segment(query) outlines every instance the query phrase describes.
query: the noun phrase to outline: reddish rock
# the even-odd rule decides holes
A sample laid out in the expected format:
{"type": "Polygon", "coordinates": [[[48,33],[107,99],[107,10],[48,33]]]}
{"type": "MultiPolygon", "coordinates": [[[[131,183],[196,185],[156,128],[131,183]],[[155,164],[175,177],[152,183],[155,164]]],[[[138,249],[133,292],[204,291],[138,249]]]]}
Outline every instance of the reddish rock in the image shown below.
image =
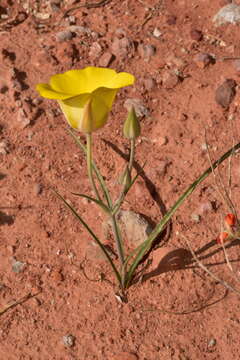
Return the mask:
{"type": "Polygon", "coordinates": [[[175,25],[177,20],[177,17],[174,15],[169,15],[166,20],[166,23],[169,25],[175,25]]]}
{"type": "Polygon", "coordinates": [[[138,51],[139,55],[146,61],[150,61],[149,60],[156,52],[156,47],[150,44],[140,44],[138,47],[138,51]]]}
{"type": "Polygon", "coordinates": [[[218,104],[224,108],[228,108],[232,101],[236,93],[236,91],[235,89],[237,84],[236,84],[235,80],[231,79],[228,79],[224,81],[223,84],[218,87],[215,93],[215,99],[218,104]]]}
{"type": "Polygon", "coordinates": [[[202,32],[201,31],[196,29],[192,29],[190,32],[191,39],[195,41],[199,41],[202,40],[203,36],[202,32]]]}
{"type": "Polygon", "coordinates": [[[143,81],[144,87],[147,88],[145,89],[149,91],[153,89],[156,85],[156,81],[152,78],[145,78],[143,81]]]}
{"type": "Polygon", "coordinates": [[[101,45],[97,42],[93,42],[90,48],[89,54],[90,58],[95,59],[99,56],[100,56],[102,50],[101,45]]]}
{"type": "Polygon", "coordinates": [[[233,61],[233,65],[238,75],[240,75],[240,59],[237,59],[233,61]]]}
{"type": "Polygon", "coordinates": [[[109,52],[105,52],[100,58],[98,62],[99,66],[104,67],[108,67],[114,59],[115,58],[114,55],[109,52]]]}
{"type": "Polygon", "coordinates": [[[129,53],[132,47],[131,41],[128,38],[124,37],[119,39],[118,37],[115,37],[112,44],[112,53],[117,57],[126,57],[129,53]]]}
{"type": "Polygon", "coordinates": [[[193,59],[196,64],[199,68],[203,69],[210,64],[213,63],[213,59],[209,54],[203,53],[199,53],[193,57],[195,58],[193,59]]]}
{"type": "Polygon", "coordinates": [[[162,83],[163,87],[167,89],[171,89],[175,87],[179,82],[179,77],[173,72],[165,71],[163,74],[162,79],[162,83]]]}

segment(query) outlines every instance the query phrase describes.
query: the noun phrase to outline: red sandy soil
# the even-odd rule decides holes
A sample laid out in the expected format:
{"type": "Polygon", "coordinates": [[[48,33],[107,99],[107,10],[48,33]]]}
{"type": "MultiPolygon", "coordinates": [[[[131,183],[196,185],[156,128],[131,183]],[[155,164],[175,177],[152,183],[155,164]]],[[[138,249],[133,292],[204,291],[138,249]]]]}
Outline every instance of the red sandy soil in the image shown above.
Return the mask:
{"type": "MultiPolygon", "coordinates": [[[[122,137],[121,128],[127,112],[123,105],[127,98],[138,98],[149,112],[141,118],[142,135],[137,142],[135,167],[141,167],[147,159],[147,164],[124,204],[124,208],[143,215],[153,223],[157,223],[166,209],[170,208],[182,193],[209,165],[205,133],[211,157],[215,160],[240,139],[240,76],[239,63],[231,58],[240,57],[239,25],[214,26],[212,18],[227,1],[188,0],[135,0],[111,1],[98,7],[81,7],[66,15],[67,10],[85,2],[61,1],[19,1],[2,0],[0,6],[0,89],[0,144],[0,212],[0,360],[158,360],[215,360],[220,359],[235,360],[240,358],[239,337],[239,294],[229,291],[192,261],[186,261],[190,257],[186,238],[209,270],[235,288],[239,288],[239,241],[233,241],[226,250],[233,270],[227,266],[222,249],[215,241],[221,229],[221,218],[230,211],[218,191],[213,175],[204,181],[175,215],[166,235],[148,257],[153,263],[145,271],[142,281],[132,285],[127,294],[128,303],[120,303],[115,296],[114,279],[109,268],[92,246],[90,237],[53,193],[52,188],[58,189],[79,211],[97,233],[101,236],[102,215],[96,207],[71,195],[71,191],[91,194],[87,176],[85,158],[66,130],[67,125],[55,102],[41,99],[35,90],[36,83],[45,82],[54,74],[91,65],[108,66],[119,71],[127,71],[135,75],[137,83],[119,92],[107,125],[95,134],[94,155],[113,194],[117,191],[117,174],[124,168],[125,160],[122,154],[128,152],[129,143],[122,137]],[[215,101],[216,90],[227,79],[236,80],[236,95],[225,109],[215,101]],[[85,27],[68,40],[62,41],[60,31],[68,31],[71,24],[85,27]],[[204,67],[198,54],[208,54],[215,59],[204,67]],[[17,260],[25,264],[21,271],[15,272],[13,266],[17,260]],[[66,335],[72,335],[69,346],[63,341],[66,335]],[[19,304],[6,309],[6,305],[19,300],[19,304]],[[29,294],[36,296],[20,300],[29,294]],[[196,214],[201,216],[196,223],[196,214]]],[[[240,172],[239,155],[235,155],[231,163],[231,197],[238,213],[240,172]]],[[[220,169],[225,188],[229,190],[228,177],[230,163],[226,161],[220,169]]]]}

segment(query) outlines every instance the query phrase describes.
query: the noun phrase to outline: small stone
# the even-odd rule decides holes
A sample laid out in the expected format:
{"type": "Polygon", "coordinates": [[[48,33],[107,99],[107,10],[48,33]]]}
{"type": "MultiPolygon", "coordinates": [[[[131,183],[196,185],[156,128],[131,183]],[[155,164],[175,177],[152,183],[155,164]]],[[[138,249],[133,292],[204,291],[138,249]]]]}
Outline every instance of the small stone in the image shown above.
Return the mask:
{"type": "Polygon", "coordinates": [[[69,26],[68,30],[73,33],[80,35],[89,35],[90,37],[91,33],[91,30],[89,28],[81,26],[76,25],[73,25],[69,26]]]}
{"type": "Polygon", "coordinates": [[[214,210],[213,205],[211,201],[207,201],[201,204],[200,205],[197,211],[197,213],[202,215],[208,212],[210,212],[214,210]]]}
{"type": "Polygon", "coordinates": [[[134,107],[136,114],[139,117],[147,116],[149,115],[149,111],[147,107],[143,105],[142,101],[141,99],[133,98],[128,98],[124,103],[124,108],[125,108],[129,111],[131,110],[132,106],[134,107]]]}
{"type": "Polygon", "coordinates": [[[128,352],[122,352],[118,354],[111,358],[114,360],[138,360],[138,356],[136,354],[128,352]]]}
{"type": "Polygon", "coordinates": [[[153,143],[155,143],[160,146],[166,145],[168,142],[168,138],[165,136],[160,136],[152,140],[153,143]]]}
{"type": "Polygon", "coordinates": [[[200,223],[201,218],[199,214],[193,213],[191,216],[191,218],[194,222],[199,223],[200,223]]]}
{"type": "Polygon", "coordinates": [[[158,177],[159,176],[165,176],[167,172],[167,167],[168,169],[169,162],[165,160],[159,160],[155,165],[155,169],[154,169],[158,177]]]}
{"type": "Polygon", "coordinates": [[[162,33],[159,29],[155,27],[153,31],[153,36],[157,38],[160,38],[162,34],[162,33]]]}
{"type": "Polygon", "coordinates": [[[126,57],[130,52],[132,47],[132,43],[131,42],[128,38],[124,37],[119,39],[118,37],[115,37],[111,46],[112,52],[116,57],[126,57]]]}
{"type": "Polygon", "coordinates": [[[89,55],[92,59],[96,59],[99,55],[100,56],[102,50],[101,45],[97,42],[93,42],[90,48],[89,55]]]}
{"type": "Polygon", "coordinates": [[[238,75],[240,75],[240,59],[237,59],[233,61],[233,65],[238,75]]]}
{"type": "Polygon", "coordinates": [[[41,20],[45,20],[49,19],[51,15],[48,13],[41,13],[39,12],[35,14],[35,17],[41,20]]]}
{"type": "Polygon", "coordinates": [[[18,123],[20,128],[23,129],[27,127],[31,122],[30,118],[29,118],[27,113],[24,109],[20,108],[18,112],[17,119],[18,123]]]}
{"type": "Polygon", "coordinates": [[[156,51],[156,47],[154,45],[148,44],[140,44],[138,47],[138,51],[140,56],[145,60],[143,61],[149,61],[152,56],[155,55],[156,51]]]}
{"type": "Polygon", "coordinates": [[[99,59],[99,61],[98,59],[99,66],[104,67],[108,67],[112,62],[115,58],[115,56],[109,52],[105,52],[99,59]]]}
{"type": "Polygon", "coordinates": [[[34,192],[36,195],[40,195],[42,192],[43,188],[42,184],[37,183],[35,184],[34,185],[34,192]]]}
{"type": "Polygon", "coordinates": [[[195,55],[193,59],[196,64],[199,68],[203,69],[210,64],[214,62],[213,58],[208,54],[206,53],[199,53],[195,55]]]}
{"type": "MultiPolygon", "coordinates": [[[[117,215],[117,218],[120,229],[124,236],[127,240],[130,246],[135,247],[141,244],[149,235],[153,230],[151,225],[147,221],[147,220],[140,215],[132,211],[120,210],[117,215]]],[[[103,235],[107,240],[111,232],[112,226],[110,221],[108,221],[102,224],[103,235]]]]}
{"type": "Polygon", "coordinates": [[[0,154],[5,155],[9,152],[8,149],[8,145],[6,141],[1,141],[0,144],[0,154]]]}
{"type": "Polygon", "coordinates": [[[149,91],[153,89],[156,85],[156,81],[152,78],[145,78],[143,81],[144,87],[147,88],[145,89],[149,91]]]}
{"type": "Polygon", "coordinates": [[[171,67],[174,66],[178,69],[181,70],[185,70],[183,69],[187,66],[187,62],[181,58],[180,57],[176,57],[176,56],[172,54],[168,56],[166,60],[167,65],[171,67]]]}
{"type": "Polygon", "coordinates": [[[71,40],[73,37],[73,33],[71,31],[67,30],[65,31],[61,31],[56,34],[56,39],[58,42],[62,42],[71,40]]]}
{"type": "Polygon", "coordinates": [[[177,17],[174,15],[169,15],[166,20],[166,23],[169,25],[175,25],[177,20],[177,17]]]}
{"type": "Polygon", "coordinates": [[[202,40],[203,36],[202,32],[201,31],[196,29],[192,29],[190,32],[191,39],[195,41],[199,41],[202,40]]]}
{"type": "Polygon", "coordinates": [[[162,76],[162,84],[165,89],[173,89],[179,82],[179,78],[174,72],[166,71],[165,71],[162,76]]]}
{"type": "Polygon", "coordinates": [[[230,4],[229,4],[220,9],[216,15],[214,16],[213,21],[217,27],[228,23],[235,24],[240,23],[240,6],[236,4],[232,3],[230,4]]]}
{"type": "Polygon", "coordinates": [[[18,261],[14,258],[13,257],[12,264],[12,268],[13,272],[18,273],[22,272],[26,266],[26,263],[24,263],[20,261],[18,261]]]}
{"type": "Polygon", "coordinates": [[[66,334],[68,335],[64,335],[62,339],[63,342],[66,347],[72,347],[74,346],[76,341],[76,337],[70,334],[66,334]]]}
{"type": "Polygon", "coordinates": [[[236,84],[235,80],[231,79],[228,79],[224,81],[223,84],[218,87],[215,93],[215,99],[218,104],[224,108],[228,108],[232,101],[236,93],[236,91],[235,89],[237,84],[236,84]]]}
{"type": "Polygon", "coordinates": [[[215,346],[217,342],[215,338],[211,338],[208,343],[208,347],[214,347],[215,346]]]}

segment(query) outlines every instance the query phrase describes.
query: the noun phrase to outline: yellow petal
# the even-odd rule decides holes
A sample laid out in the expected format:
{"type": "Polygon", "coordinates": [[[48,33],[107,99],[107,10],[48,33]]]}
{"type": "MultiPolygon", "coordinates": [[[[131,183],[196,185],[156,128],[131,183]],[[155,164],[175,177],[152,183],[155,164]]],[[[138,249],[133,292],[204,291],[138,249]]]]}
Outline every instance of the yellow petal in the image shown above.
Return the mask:
{"type": "Polygon", "coordinates": [[[56,91],[55,91],[49,86],[50,85],[45,83],[41,83],[36,86],[36,89],[40,94],[42,96],[49,99],[65,99],[70,97],[73,96],[66,93],[67,92],[60,93],[56,91]]]}
{"type": "Polygon", "coordinates": [[[79,127],[83,112],[83,108],[89,99],[90,98],[88,94],[85,94],[63,100],[58,100],[58,102],[65,117],[70,126],[75,129],[79,129],[79,127]]]}
{"type": "Polygon", "coordinates": [[[57,74],[51,77],[50,82],[50,87],[55,91],[61,93],[74,95],[86,93],[91,93],[97,89],[103,87],[112,89],[116,89],[133,84],[135,79],[134,80],[134,76],[125,72],[119,73],[111,69],[106,68],[92,67],[86,67],[85,69],[79,70],[71,70],[66,72],[62,74],[57,74]]]}
{"type": "Polygon", "coordinates": [[[70,126],[80,131],[89,133],[97,130],[105,125],[109,111],[109,108],[103,100],[99,97],[91,96],[83,94],[85,95],[80,95],[69,99],[63,100],[57,100],[70,126]],[[84,108],[88,103],[91,99],[91,115],[87,118],[85,115],[84,108]]]}

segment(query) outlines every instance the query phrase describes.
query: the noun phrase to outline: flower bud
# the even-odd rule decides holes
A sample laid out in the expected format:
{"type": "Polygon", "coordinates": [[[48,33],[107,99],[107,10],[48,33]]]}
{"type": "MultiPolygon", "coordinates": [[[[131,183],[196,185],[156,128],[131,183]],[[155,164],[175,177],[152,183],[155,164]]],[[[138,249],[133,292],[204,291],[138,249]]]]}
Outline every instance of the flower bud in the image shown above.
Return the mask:
{"type": "Polygon", "coordinates": [[[131,185],[131,174],[130,174],[128,166],[127,166],[123,173],[121,175],[119,179],[119,183],[122,185],[123,185],[125,191],[127,191],[131,185]]]}
{"type": "Polygon", "coordinates": [[[126,138],[131,139],[135,139],[139,136],[141,131],[140,126],[134,107],[132,106],[131,110],[129,112],[126,120],[125,121],[123,128],[123,133],[126,138]]]}
{"type": "Polygon", "coordinates": [[[236,223],[236,218],[234,214],[230,213],[226,215],[224,221],[225,219],[225,224],[230,226],[234,226],[236,223]]]}

